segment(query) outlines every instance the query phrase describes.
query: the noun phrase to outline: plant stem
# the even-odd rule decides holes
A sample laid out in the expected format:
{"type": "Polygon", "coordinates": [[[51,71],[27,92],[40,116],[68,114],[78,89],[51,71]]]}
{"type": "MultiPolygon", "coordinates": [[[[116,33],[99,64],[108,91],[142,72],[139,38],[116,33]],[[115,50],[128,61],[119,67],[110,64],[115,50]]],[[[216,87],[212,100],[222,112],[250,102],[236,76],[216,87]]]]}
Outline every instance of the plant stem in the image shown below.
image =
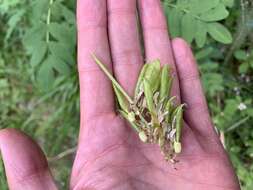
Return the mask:
{"type": "Polygon", "coordinates": [[[47,25],[46,40],[47,43],[49,43],[50,39],[50,34],[48,30],[49,24],[50,26],[51,18],[51,7],[53,3],[53,0],[50,0],[49,2],[49,6],[48,10],[46,23],[47,25]]]}
{"type": "Polygon", "coordinates": [[[73,147],[73,148],[68,149],[65,151],[59,154],[54,157],[49,157],[48,160],[50,162],[54,162],[59,160],[67,156],[71,155],[75,153],[77,149],[77,147],[73,147]]]}
{"type": "Polygon", "coordinates": [[[245,0],[240,0],[241,13],[241,17],[238,21],[237,28],[238,29],[234,37],[234,39],[233,43],[230,47],[226,56],[224,60],[224,65],[228,65],[232,58],[234,51],[236,51],[236,49],[240,48],[242,44],[251,31],[248,27],[247,24],[247,23],[250,19],[252,15],[251,12],[249,5],[248,6],[245,0]]]}
{"type": "Polygon", "coordinates": [[[92,53],[92,57],[93,57],[95,61],[98,65],[104,72],[112,82],[125,97],[132,106],[134,103],[132,99],[131,98],[120,85],[114,78],[112,75],[99,59],[93,54],[92,53]]]}
{"type": "Polygon", "coordinates": [[[247,121],[250,117],[248,116],[240,120],[233,125],[231,126],[225,131],[226,133],[232,131],[237,128],[239,127],[247,121]]]}
{"type": "Polygon", "coordinates": [[[192,16],[196,19],[201,20],[201,18],[200,17],[196,15],[191,13],[190,10],[183,8],[181,8],[174,4],[166,2],[163,3],[169,7],[171,7],[183,12],[186,14],[190,14],[192,16]]]}

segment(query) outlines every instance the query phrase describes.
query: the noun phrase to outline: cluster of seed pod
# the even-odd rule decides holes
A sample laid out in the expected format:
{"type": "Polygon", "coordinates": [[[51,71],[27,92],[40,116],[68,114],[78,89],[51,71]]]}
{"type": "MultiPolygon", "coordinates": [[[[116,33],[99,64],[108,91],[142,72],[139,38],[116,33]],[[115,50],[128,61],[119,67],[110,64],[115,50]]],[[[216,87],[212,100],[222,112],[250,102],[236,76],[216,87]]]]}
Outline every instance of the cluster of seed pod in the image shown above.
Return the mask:
{"type": "Polygon", "coordinates": [[[117,82],[112,76],[101,62],[94,56],[95,61],[110,79],[111,79],[118,102],[119,106],[119,111],[124,118],[128,120],[130,124],[139,135],[140,140],[146,143],[158,144],[165,159],[174,162],[175,156],[181,152],[181,132],[183,125],[183,110],[184,104],[177,105],[175,104],[176,96],[170,97],[173,78],[168,64],[161,67],[159,59],[144,65],[141,71],[136,85],[134,97],[132,99],[117,82]]]}

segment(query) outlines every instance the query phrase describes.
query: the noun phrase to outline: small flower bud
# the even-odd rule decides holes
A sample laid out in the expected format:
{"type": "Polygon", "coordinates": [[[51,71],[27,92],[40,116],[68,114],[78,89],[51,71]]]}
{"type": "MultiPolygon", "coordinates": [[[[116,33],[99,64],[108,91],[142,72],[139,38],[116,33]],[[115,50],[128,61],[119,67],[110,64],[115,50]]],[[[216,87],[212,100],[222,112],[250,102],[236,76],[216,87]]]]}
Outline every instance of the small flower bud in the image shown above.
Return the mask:
{"type": "Polygon", "coordinates": [[[174,145],[174,149],[175,153],[178,153],[176,154],[181,153],[181,143],[180,142],[176,142],[175,140],[174,145]]]}
{"type": "Polygon", "coordinates": [[[133,112],[129,112],[131,113],[128,113],[128,118],[130,122],[134,122],[135,120],[135,114],[133,112]]]}
{"type": "Polygon", "coordinates": [[[147,142],[148,138],[144,131],[140,131],[142,132],[139,132],[139,137],[141,141],[146,142],[147,142]]]}

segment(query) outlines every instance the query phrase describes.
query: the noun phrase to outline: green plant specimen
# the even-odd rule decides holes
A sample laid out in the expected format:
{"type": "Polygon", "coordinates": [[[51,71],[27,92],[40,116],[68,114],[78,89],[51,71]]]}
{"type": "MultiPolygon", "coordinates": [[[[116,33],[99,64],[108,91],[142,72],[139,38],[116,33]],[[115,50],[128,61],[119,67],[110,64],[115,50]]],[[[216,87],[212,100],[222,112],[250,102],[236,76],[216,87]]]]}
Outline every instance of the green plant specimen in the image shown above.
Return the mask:
{"type": "Polygon", "coordinates": [[[92,55],[95,61],[112,82],[119,106],[119,113],[129,122],[132,127],[138,134],[141,141],[147,143],[158,144],[165,159],[174,163],[176,155],[182,152],[181,141],[181,132],[183,125],[183,110],[184,104],[176,105],[174,101],[176,97],[169,97],[172,85],[172,77],[170,73],[171,70],[168,65],[161,67],[159,59],[144,65],[141,71],[136,85],[134,97],[130,97],[113,77],[107,69],[95,55],[92,55]]]}

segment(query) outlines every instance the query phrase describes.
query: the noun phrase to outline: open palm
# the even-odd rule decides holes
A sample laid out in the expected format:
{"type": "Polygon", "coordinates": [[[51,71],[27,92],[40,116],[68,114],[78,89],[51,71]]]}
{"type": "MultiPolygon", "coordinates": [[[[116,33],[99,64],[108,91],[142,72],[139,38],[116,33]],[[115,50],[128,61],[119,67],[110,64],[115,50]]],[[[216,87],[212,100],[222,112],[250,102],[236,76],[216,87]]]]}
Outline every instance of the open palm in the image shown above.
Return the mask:
{"type": "MultiPolygon", "coordinates": [[[[157,189],[166,190],[239,190],[239,185],[230,162],[215,132],[209,116],[207,105],[203,94],[196,64],[190,49],[182,39],[170,40],[167,33],[167,28],[161,5],[159,0],[111,0],[79,0],[77,7],[78,33],[78,66],[80,82],[81,118],[79,141],[78,148],[72,172],[70,189],[77,190],[110,190],[114,189],[121,190],[138,189],[153,190],[157,189]],[[111,70],[119,82],[129,94],[133,94],[135,85],[140,69],[144,63],[141,50],[140,39],[138,35],[138,29],[136,8],[137,2],[143,33],[145,60],[147,61],[159,58],[162,64],[170,64],[174,69],[175,79],[173,89],[173,94],[178,96],[178,101],[186,102],[187,106],[184,116],[185,123],[182,136],[183,152],[177,157],[178,163],[174,164],[166,162],[160,152],[158,146],[142,143],[134,132],[122,118],[116,113],[114,96],[111,83],[93,61],[90,53],[95,53],[111,70]]],[[[0,132],[0,145],[10,189],[16,190],[25,189],[34,190],[57,189],[50,174],[46,160],[38,146],[28,137],[18,131],[7,129],[0,132]]]]}

